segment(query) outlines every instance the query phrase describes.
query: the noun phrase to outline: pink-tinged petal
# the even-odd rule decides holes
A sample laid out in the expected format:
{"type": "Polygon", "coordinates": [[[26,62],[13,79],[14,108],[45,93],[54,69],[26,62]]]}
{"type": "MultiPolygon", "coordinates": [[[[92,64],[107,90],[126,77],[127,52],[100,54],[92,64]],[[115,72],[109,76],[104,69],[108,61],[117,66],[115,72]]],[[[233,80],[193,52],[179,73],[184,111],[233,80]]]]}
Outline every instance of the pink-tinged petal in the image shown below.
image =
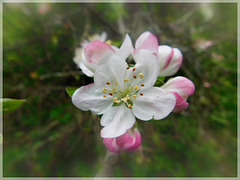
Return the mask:
{"type": "Polygon", "coordinates": [[[123,85],[124,73],[126,70],[127,65],[126,61],[122,60],[120,57],[115,54],[111,54],[107,56],[106,56],[100,61],[98,66],[95,72],[94,79],[94,81],[98,87],[99,86],[106,85],[106,88],[110,88],[105,84],[108,82],[111,84],[115,84],[116,81],[118,84],[118,90],[123,90],[123,85]]]}
{"type": "Polygon", "coordinates": [[[134,130],[134,134],[133,137],[134,135],[134,140],[132,145],[131,146],[127,145],[129,146],[124,146],[124,149],[127,151],[133,151],[139,148],[141,144],[141,136],[137,128],[135,128],[134,130]]]}
{"type": "Polygon", "coordinates": [[[157,39],[151,32],[147,31],[143,33],[142,33],[136,41],[135,46],[135,47],[137,51],[141,49],[151,50],[152,51],[157,52],[158,48],[158,41],[157,39]]]}
{"type": "Polygon", "coordinates": [[[107,149],[111,152],[116,153],[120,153],[120,148],[119,147],[116,143],[116,138],[104,138],[104,144],[107,149]]]}
{"type": "Polygon", "coordinates": [[[142,97],[140,94],[133,102],[133,108],[132,108],[134,115],[138,118],[142,120],[149,120],[153,118],[157,120],[162,119],[169,115],[169,114],[173,109],[175,106],[176,101],[175,96],[171,93],[166,93],[163,89],[155,87],[151,87],[153,88],[143,89],[145,90],[140,90],[139,93],[142,93],[142,97]]]}
{"type": "Polygon", "coordinates": [[[115,106],[106,111],[102,117],[103,120],[101,120],[101,124],[105,124],[102,121],[107,122],[108,125],[104,127],[101,131],[101,137],[106,138],[114,138],[122,135],[123,134],[134,125],[135,121],[135,118],[131,110],[132,109],[127,108],[125,104],[123,104],[119,106],[115,106]]]}
{"type": "MultiPolygon", "coordinates": [[[[151,51],[147,50],[140,50],[138,54],[138,59],[136,64],[134,73],[139,79],[138,74],[142,73],[144,76],[143,78],[138,80],[138,85],[144,84],[145,86],[143,87],[149,87],[153,86],[156,80],[158,75],[159,75],[160,69],[158,62],[157,55],[151,51]]],[[[129,77],[130,80],[133,77],[129,77]]],[[[127,71],[131,71],[130,69],[127,71]]],[[[132,75],[132,73],[129,74],[132,75]]]]}
{"type": "Polygon", "coordinates": [[[122,135],[118,137],[114,138],[104,138],[104,144],[109,151],[114,153],[118,153],[118,154],[123,151],[127,151],[128,152],[133,151],[137,149],[138,149],[141,144],[141,136],[137,128],[133,128],[128,130],[122,135]]]}
{"type": "Polygon", "coordinates": [[[135,141],[135,137],[134,136],[131,132],[131,130],[127,130],[126,133],[125,133],[122,135],[116,138],[116,143],[119,147],[123,148],[127,146],[128,147],[133,145],[135,141]]]}
{"type": "Polygon", "coordinates": [[[169,64],[167,65],[169,66],[164,67],[164,69],[160,72],[160,76],[170,76],[175,74],[180,68],[182,64],[182,54],[180,50],[176,48],[173,48],[173,50],[174,52],[169,64]]]}
{"type": "Polygon", "coordinates": [[[93,64],[98,64],[100,60],[110,53],[114,53],[114,51],[111,46],[107,45],[107,44],[100,41],[94,40],[96,41],[93,41],[85,47],[84,52],[85,57],[86,61],[87,62],[93,64]]]}
{"type": "Polygon", "coordinates": [[[131,53],[132,53],[133,49],[133,47],[131,39],[128,34],[127,34],[124,41],[121,46],[118,52],[116,52],[118,56],[119,55],[123,60],[126,60],[131,53]]]}
{"type": "Polygon", "coordinates": [[[99,88],[96,88],[95,84],[93,83],[86,86],[83,86],[76,90],[73,95],[72,97],[72,101],[75,106],[84,111],[90,110],[95,114],[102,114],[107,110],[113,105],[113,101],[103,97],[103,94],[99,88]]]}
{"type": "Polygon", "coordinates": [[[176,104],[173,111],[175,113],[179,113],[183,111],[188,108],[189,104],[177,93],[173,92],[173,93],[175,96],[176,100],[176,104]]]}
{"type": "Polygon", "coordinates": [[[93,77],[94,75],[95,70],[97,66],[97,64],[92,64],[86,61],[85,58],[83,51],[83,48],[76,48],[75,51],[75,58],[74,56],[73,60],[82,71],[85,74],[90,77],[93,77]]]}
{"type": "Polygon", "coordinates": [[[169,64],[170,63],[174,53],[174,51],[172,47],[166,45],[162,45],[158,47],[158,51],[159,55],[158,59],[160,66],[161,70],[164,70],[169,64]]]}
{"type": "Polygon", "coordinates": [[[176,77],[167,81],[161,88],[162,88],[168,92],[175,92],[179,94],[181,96],[186,100],[188,97],[189,96],[193,94],[195,90],[195,87],[192,81],[184,77],[180,76],[176,77]]]}

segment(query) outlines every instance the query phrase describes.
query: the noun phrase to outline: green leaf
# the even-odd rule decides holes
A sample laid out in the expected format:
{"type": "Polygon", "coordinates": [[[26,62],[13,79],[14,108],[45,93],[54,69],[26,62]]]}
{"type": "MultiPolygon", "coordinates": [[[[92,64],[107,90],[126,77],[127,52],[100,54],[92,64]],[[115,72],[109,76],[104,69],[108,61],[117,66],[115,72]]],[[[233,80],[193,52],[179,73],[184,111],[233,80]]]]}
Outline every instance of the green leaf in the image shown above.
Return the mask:
{"type": "Polygon", "coordinates": [[[156,81],[154,86],[159,87],[164,84],[165,77],[161,77],[159,76],[156,81]]]}
{"type": "Polygon", "coordinates": [[[75,87],[67,87],[66,90],[67,93],[71,98],[76,89],[79,89],[75,87]]]}
{"type": "Polygon", "coordinates": [[[13,111],[22,105],[26,100],[22,99],[16,99],[6,98],[2,98],[4,99],[0,99],[1,102],[3,106],[3,111],[4,113],[8,113],[13,111]]]}

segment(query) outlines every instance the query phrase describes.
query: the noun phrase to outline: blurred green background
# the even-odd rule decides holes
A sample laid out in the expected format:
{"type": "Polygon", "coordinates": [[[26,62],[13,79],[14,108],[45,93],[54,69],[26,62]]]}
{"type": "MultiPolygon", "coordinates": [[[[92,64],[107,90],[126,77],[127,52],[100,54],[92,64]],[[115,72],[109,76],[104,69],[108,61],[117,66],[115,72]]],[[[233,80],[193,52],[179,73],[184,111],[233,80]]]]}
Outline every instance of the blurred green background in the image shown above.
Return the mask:
{"type": "Polygon", "coordinates": [[[8,177],[50,177],[54,176],[65,177],[91,177],[96,175],[103,165],[104,158],[106,151],[99,133],[101,129],[98,117],[93,115],[89,112],[82,112],[73,105],[65,90],[66,86],[79,87],[94,81],[81,73],[73,61],[74,51],[81,41],[96,33],[107,32],[107,39],[112,40],[113,44],[120,45],[127,32],[132,37],[133,43],[143,31],[150,31],[158,37],[160,44],[166,44],[181,49],[183,53],[183,66],[176,75],[185,76],[193,81],[196,87],[195,94],[189,98],[190,108],[179,114],[170,114],[166,119],[159,121],[142,122],[138,119],[138,127],[142,137],[142,150],[134,153],[124,153],[115,162],[106,176],[169,177],[232,177],[237,176],[237,3],[212,3],[208,4],[168,3],[129,3],[125,4],[117,3],[51,3],[47,4],[35,3],[3,3],[3,97],[27,100],[19,109],[3,116],[4,137],[3,156],[3,176],[8,177]]]}

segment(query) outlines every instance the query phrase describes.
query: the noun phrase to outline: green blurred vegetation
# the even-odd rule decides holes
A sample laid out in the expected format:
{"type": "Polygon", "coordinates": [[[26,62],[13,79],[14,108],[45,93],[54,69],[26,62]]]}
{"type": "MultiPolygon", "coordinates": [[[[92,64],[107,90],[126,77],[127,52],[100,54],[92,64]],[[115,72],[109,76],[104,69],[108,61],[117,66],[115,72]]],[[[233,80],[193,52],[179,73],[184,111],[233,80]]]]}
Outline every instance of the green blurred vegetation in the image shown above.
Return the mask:
{"type": "Polygon", "coordinates": [[[106,151],[99,133],[101,129],[99,118],[88,112],[82,112],[72,105],[71,100],[65,90],[66,87],[78,87],[91,83],[92,79],[85,76],[76,67],[73,61],[74,51],[81,41],[91,35],[105,31],[114,44],[120,44],[124,37],[125,33],[129,33],[134,42],[143,31],[151,31],[158,37],[161,44],[165,44],[180,48],[183,53],[183,64],[181,69],[176,75],[185,76],[193,81],[196,87],[195,94],[189,98],[190,107],[180,114],[171,114],[165,120],[145,122],[138,121],[138,127],[142,136],[142,150],[129,154],[122,154],[112,169],[111,176],[164,177],[232,177],[237,176],[237,3],[225,3],[195,4],[181,3],[177,4],[157,3],[142,3],[116,4],[102,3],[98,4],[62,3],[51,3],[47,4],[33,3],[3,3],[3,98],[28,99],[23,105],[15,111],[4,115],[3,176],[8,177],[47,177],[52,176],[67,177],[94,177],[102,165],[106,151]],[[211,46],[207,47],[207,41],[211,41],[211,46]]]}

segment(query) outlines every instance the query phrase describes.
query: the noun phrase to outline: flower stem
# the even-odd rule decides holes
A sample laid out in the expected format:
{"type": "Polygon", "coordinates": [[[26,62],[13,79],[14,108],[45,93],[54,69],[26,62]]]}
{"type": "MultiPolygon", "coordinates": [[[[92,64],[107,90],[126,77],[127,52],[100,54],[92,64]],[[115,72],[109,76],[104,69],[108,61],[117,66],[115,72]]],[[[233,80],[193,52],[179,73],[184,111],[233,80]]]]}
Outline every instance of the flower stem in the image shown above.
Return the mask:
{"type": "Polygon", "coordinates": [[[119,159],[119,155],[111,152],[107,151],[102,163],[101,163],[102,165],[98,172],[97,173],[95,177],[109,177],[113,176],[113,168],[116,163],[117,165],[117,163],[119,159]]]}

